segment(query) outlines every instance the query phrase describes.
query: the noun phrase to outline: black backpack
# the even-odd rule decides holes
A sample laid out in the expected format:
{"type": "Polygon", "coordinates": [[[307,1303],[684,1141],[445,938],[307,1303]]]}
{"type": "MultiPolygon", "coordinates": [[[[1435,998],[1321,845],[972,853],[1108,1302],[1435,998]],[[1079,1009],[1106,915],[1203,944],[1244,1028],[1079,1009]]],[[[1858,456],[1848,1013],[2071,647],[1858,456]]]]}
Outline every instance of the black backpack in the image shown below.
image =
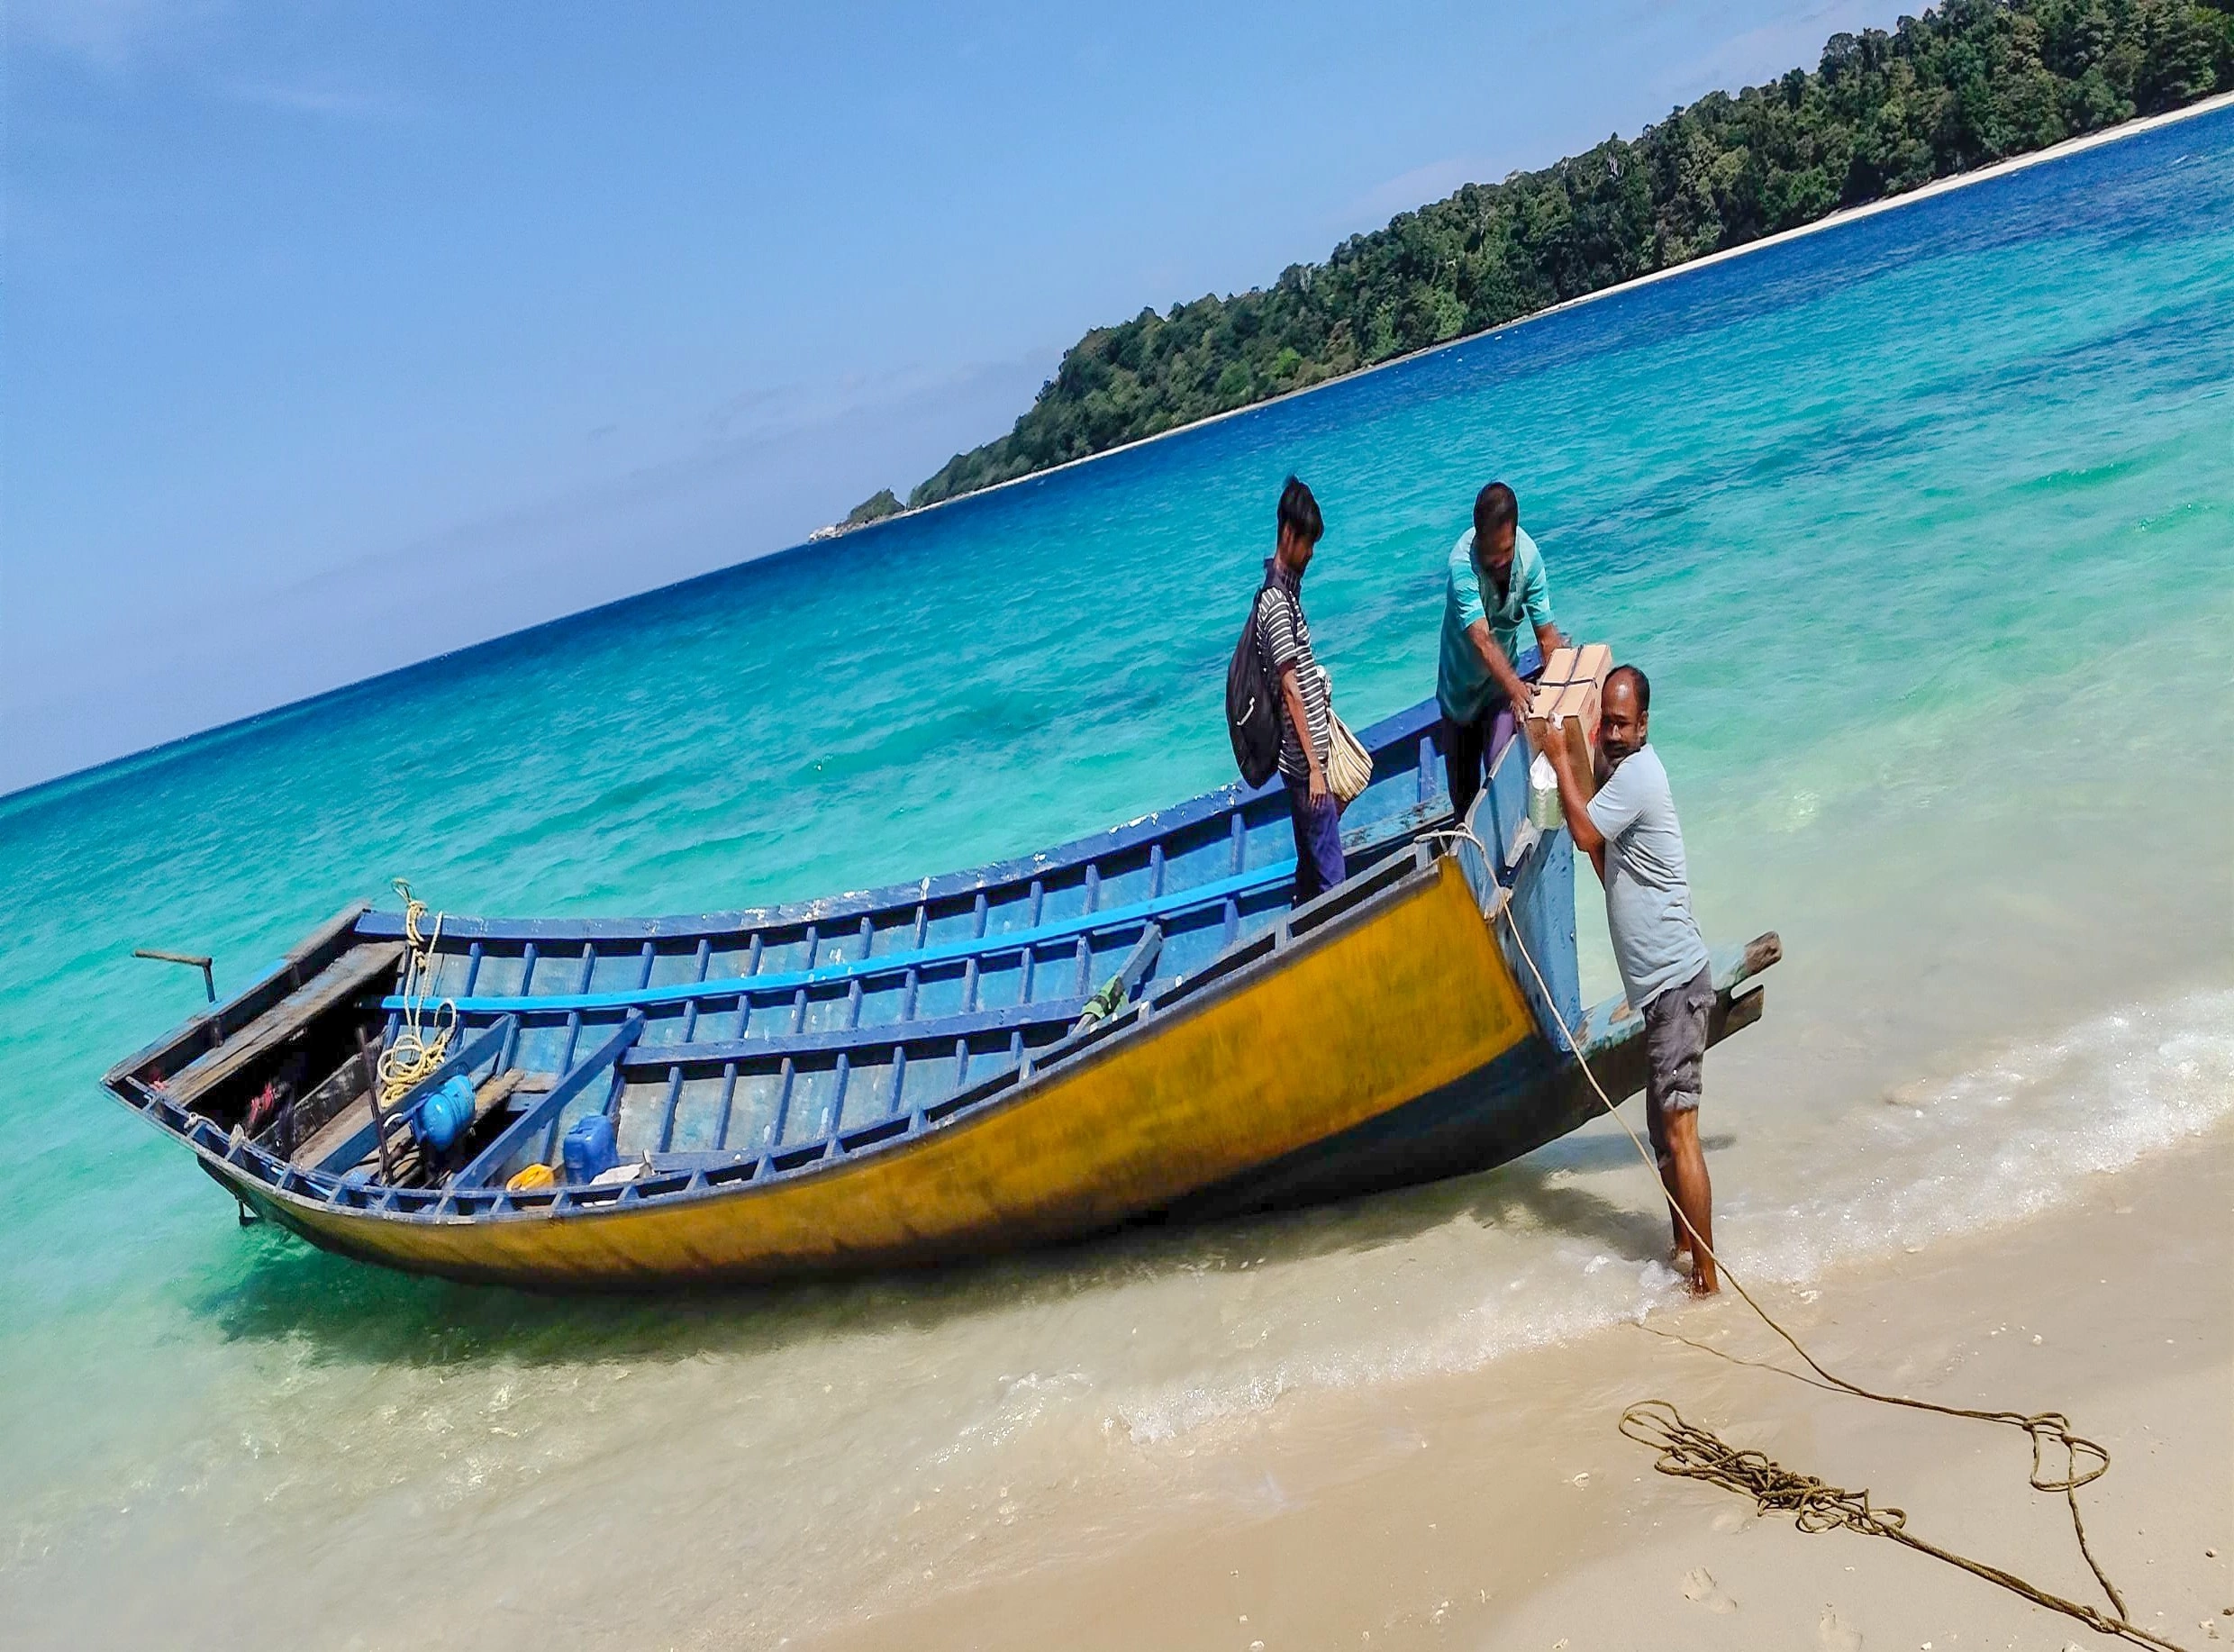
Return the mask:
{"type": "Polygon", "coordinates": [[[1276,770],[1281,744],[1282,722],[1276,682],[1267,665],[1258,637],[1258,607],[1269,579],[1251,602],[1249,616],[1229,665],[1226,690],[1226,713],[1234,756],[1244,781],[1252,787],[1265,784],[1276,770]]]}

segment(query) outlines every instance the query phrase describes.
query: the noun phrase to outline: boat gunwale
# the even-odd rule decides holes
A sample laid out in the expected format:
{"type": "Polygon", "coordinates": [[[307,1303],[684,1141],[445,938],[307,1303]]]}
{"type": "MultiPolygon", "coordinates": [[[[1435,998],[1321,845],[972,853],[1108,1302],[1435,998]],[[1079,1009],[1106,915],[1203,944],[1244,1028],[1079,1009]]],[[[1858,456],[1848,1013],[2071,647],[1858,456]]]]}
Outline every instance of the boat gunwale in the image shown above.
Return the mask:
{"type": "MultiPolygon", "coordinates": [[[[1081,913],[1030,928],[949,941],[915,949],[870,955],[800,969],[594,993],[386,995],[379,1006],[386,1011],[427,1011],[446,1003],[465,1016],[593,1014],[630,1009],[789,997],[798,991],[859,981],[866,985],[918,971],[943,971],[1099,938],[1201,918],[1229,903],[1253,908],[1292,881],[1296,864],[1292,857],[1125,905],[1081,913]]],[[[1376,838],[1365,838],[1355,846],[1360,876],[1367,867],[1402,854],[1448,816],[1440,810],[1376,838]]],[[[867,989],[886,991],[888,981],[867,989]]]]}
{"type": "MultiPolygon", "coordinates": [[[[1031,854],[876,887],[759,907],[622,919],[539,919],[443,914],[442,939],[464,941],[673,941],[728,937],[913,908],[1020,884],[1143,848],[1218,816],[1277,797],[1284,783],[1276,777],[1254,788],[1234,781],[1173,805],[1031,854]]],[[[1430,697],[1369,725],[1357,738],[1372,754],[1411,740],[1430,738],[1442,719],[1438,703],[1430,697]]],[[[359,915],[356,932],[363,939],[394,939],[406,932],[403,912],[375,909],[359,915]]]]}

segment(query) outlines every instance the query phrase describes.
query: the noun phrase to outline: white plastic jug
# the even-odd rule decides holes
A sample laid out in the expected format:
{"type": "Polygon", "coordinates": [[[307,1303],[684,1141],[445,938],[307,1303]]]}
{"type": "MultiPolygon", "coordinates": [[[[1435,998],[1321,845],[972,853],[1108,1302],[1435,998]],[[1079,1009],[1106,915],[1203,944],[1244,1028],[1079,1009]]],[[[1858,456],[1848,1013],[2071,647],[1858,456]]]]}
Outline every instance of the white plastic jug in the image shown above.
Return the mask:
{"type": "Polygon", "coordinates": [[[1529,769],[1528,820],[1540,831],[1548,832],[1564,825],[1564,817],[1556,771],[1546,756],[1539,752],[1534,756],[1529,769]]]}

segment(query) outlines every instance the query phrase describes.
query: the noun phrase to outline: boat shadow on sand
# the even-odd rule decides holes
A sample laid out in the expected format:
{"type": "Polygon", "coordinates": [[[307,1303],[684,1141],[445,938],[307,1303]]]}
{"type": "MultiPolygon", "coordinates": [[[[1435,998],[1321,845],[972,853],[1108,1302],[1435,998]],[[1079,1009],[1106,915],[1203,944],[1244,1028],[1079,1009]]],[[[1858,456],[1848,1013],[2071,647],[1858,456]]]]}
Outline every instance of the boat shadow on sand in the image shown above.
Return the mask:
{"type": "MultiPolygon", "coordinates": [[[[322,1358],[348,1362],[465,1367],[496,1358],[537,1365],[680,1360],[714,1353],[747,1356],[804,1340],[936,1327],[1186,1273],[1232,1272],[1402,1246],[1452,1222],[1557,1233],[1594,1243],[1631,1263],[1665,1260],[1669,1228],[1657,1207],[1608,1198],[1572,1177],[1642,1169],[1623,1135],[1586,1134],[1560,1140],[1519,1162],[1434,1184],[1296,1211],[1187,1224],[1140,1223],[1076,1243],[936,1268],[798,1283],[623,1296],[543,1295],[500,1286],[464,1284],[374,1269],[319,1251],[270,1225],[241,1237],[256,1253],[228,1278],[194,1293],[186,1305],[229,1339],[312,1342],[322,1358]]],[[[1732,1146],[1734,1135],[1707,1137],[1711,1152],[1732,1146]]]]}

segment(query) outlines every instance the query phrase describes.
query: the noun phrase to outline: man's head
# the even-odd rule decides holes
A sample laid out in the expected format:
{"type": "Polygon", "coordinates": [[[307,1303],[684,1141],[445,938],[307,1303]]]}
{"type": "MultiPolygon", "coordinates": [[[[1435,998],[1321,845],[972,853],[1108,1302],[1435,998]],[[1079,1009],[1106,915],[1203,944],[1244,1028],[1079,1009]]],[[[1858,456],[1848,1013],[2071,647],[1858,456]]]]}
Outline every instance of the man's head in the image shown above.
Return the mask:
{"type": "Polygon", "coordinates": [[[1502,482],[1492,482],[1480,491],[1474,504],[1475,553],[1478,564],[1502,582],[1507,577],[1514,552],[1518,521],[1517,498],[1512,489],[1502,482]]]}
{"type": "Polygon", "coordinates": [[[1647,744],[1650,688],[1645,674],[1635,666],[1623,664],[1610,671],[1603,689],[1598,743],[1610,766],[1617,766],[1647,744]]]}
{"type": "Polygon", "coordinates": [[[1298,575],[1307,567],[1324,529],[1321,511],[1310,488],[1293,474],[1286,480],[1278,504],[1276,554],[1283,563],[1298,575]]]}

